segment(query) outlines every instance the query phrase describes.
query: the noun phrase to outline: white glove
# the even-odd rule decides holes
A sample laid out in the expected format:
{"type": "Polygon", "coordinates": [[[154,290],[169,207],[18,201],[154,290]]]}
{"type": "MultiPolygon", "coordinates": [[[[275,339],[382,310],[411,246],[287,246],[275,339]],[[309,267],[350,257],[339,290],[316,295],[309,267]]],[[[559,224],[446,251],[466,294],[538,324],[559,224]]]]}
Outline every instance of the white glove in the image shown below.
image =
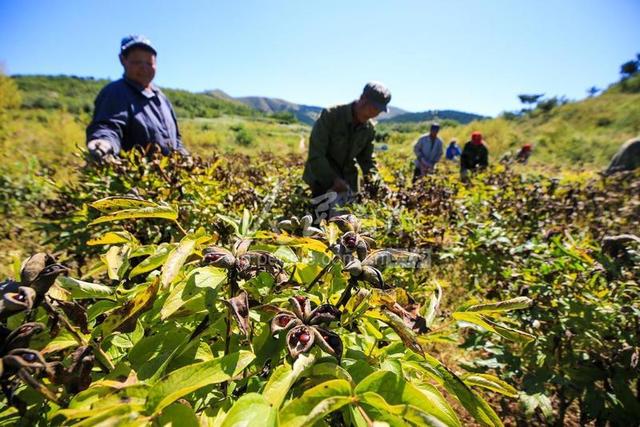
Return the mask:
{"type": "Polygon", "coordinates": [[[106,155],[113,154],[113,148],[111,144],[106,140],[100,139],[96,139],[88,142],[87,147],[92,158],[97,161],[101,161],[105,159],[106,155]]]}

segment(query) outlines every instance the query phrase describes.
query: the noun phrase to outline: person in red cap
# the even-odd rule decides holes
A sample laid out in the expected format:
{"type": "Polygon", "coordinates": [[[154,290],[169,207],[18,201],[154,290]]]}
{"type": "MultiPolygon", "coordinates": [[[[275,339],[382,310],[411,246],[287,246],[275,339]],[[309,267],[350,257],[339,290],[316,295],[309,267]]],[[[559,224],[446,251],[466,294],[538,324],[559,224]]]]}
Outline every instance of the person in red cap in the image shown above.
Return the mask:
{"type": "Polygon", "coordinates": [[[529,161],[528,160],[532,153],[532,144],[527,143],[523,145],[521,149],[516,156],[516,161],[519,163],[525,164],[529,161]]]}
{"type": "Polygon", "coordinates": [[[488,149],[482,138],[482,134],[475,130],[471,135],[471,140],[466,143],[462,152],[460,166],[461,164],[461,178],[466,179],[468,175],[469,171],[473,171],[477,169],[485,169],[488,165],[488,149]]]}

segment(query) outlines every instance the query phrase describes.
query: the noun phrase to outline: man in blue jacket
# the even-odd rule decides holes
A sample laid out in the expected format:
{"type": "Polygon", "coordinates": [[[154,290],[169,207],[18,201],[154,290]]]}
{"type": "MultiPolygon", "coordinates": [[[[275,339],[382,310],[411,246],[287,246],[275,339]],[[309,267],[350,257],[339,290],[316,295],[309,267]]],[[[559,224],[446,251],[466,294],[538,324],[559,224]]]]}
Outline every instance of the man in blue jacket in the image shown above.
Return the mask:
{"type": "Polygon", "coordinates": [[[124,68],[123,78],[113,82],[104,87],[96,98],[93,119],[87,129],[87,147],[92,158],[100,162],[117,155],[121,150],[127,151],[136,146],[140,146],[146,150],[157,150],[166,156],[175,151],[184,154],[188,154],[182,143],[175,113],[171,104],[164,94],[152,83],[156,72],[156,59],[157,51],[146,37],[139,35],[132,35],[122,38],[119,59],[124,68]]]}
{"type": "Polygon", "coordinates": [[[436,165],[440,160],[443,154],[443,144],[440,138],[437,136],[441,126],[437,123],[432,123],[429,134],[422,135],[418,140],[414,146],[414,152],[416,156],[413,181],[415,181],[426,174],[434,173],[436,165]]]}

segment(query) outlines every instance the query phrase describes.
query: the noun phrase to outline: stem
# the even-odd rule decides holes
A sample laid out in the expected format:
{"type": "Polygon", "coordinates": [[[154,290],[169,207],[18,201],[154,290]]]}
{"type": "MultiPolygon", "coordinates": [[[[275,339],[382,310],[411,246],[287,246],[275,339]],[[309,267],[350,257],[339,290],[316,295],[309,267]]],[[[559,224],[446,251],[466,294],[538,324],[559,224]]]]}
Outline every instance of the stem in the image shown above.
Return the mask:
{"type": "Polygon", "coordinates": [[[313,280],[306,288],[304,291],[309,292],[313,287],[336,262],[338,258],[339,257],[335,256],[334,257],[318,274],[313,280]]]}
{"type": "Polygon", "coordinates": [[[183,228],[177,220],[174,220],[175,225],[176,225],[181,232],[185,235],[187,235],[187,231],[183,228]]]}
{"type": "Polygon", "coordinates": [[[57,311],[48,301],[44,300],[43,305],[48,312],[56,316],[57,319],[60,320],[66,330],[71,333],[75,340],[82,346],[87,346],[88,342],[77,332],[63,314],[57,311]]]}
{"type": "Polygon", "coordinates": [[[360,405],[356,404],[356,408],[357,408],[361,415],[365,420],[366,421],[368,426],[371,427],[373,426],[373,422],[369,416],[368,416],[364,410],[360,405]]]}
{"type": "MultiPolygon", "coordinates": [[[[227,280],[229,284],[229,298],[233,298],[237,292],[238,288],[237,279],[237,271],[234,267],[228,271],[228,275],[227,280]]],[[[228,355],[230,350],[231,326],[232,321],[230,309],[227,309],[226,324],[225,340],[224,355],[228,355]]],[[[226,396],[229,383],[230,382],[226,381],[222,384],[222,390],[225,396],[226,396]]]]}
{"type": "Polygon", "coordinates": [[[353,278],[350,278],[347,287],[345,288],[336,305],[338,308],[342,306],[346,305],[351,296],[351,292],[352,290],[355,286],[357,282],[357,280],[353,278]]]}
{"type": "Polygon", "coordinates": [[[88,342],[74,329],[64,314],[57,311],[48,301],[44,300],[43,305],[46,311],[56,316],[57,319],[60,320],[64,327],[74,338],[80,346],[90,346],[96,354],[97,359],[107,371],[111,371],[115,369],[115,367],[110,359],[103,351],[98,343],[88,342]]]}

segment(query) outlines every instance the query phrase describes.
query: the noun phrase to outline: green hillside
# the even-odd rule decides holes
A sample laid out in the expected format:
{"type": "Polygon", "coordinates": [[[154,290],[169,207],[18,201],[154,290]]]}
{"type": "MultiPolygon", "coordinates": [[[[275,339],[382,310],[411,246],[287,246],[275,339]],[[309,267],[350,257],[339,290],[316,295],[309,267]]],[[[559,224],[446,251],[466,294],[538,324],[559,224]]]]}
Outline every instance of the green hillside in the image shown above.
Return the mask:
{"type": "MultiPolygon", "coordinates": [[[[600,95],[583,100],[554,106],[553,103],[540,103],[534,110],[517,115],[508,113],[494,119],[471,122],[465,125],[459,125],[451,121],[445,121],[440,135],[446,143],[452,138],[457,138],[462,144],[469,139],[472,131],[477,130],[482,132],[489,146],[493,161],[498,160],[504,153],[516,151],[523,143],[534,143],[534,151],[532,164],[578,167],[599,168],[607,164],[611,157],[623,142],[640,134],[640,76],[635,76],[620,83],[614,84],[600,95]]],[[[428,131],[429,121],[417,124],[382,124],[381,129],[388,134],[389,145],[409,154],[413,142],[420,134],[428,131]]]]}
{"type": "Polygon", "coordinates": [[[434,120],[450,120],[465,124],[469,123],[475,120],[481,120],[486,118],[480,115],[453,110],[429,110],[429,111],[410,113],[409,112],[393,116],[387,119],[383,119],[380,121],[386,121],[390,123],[406,123],[427,121],[434,120]]]}
{"type": "MultiPolygon", "coordinates": [[[[83,160],[73,153],[79,153],[78,147],[83,147],[85,142],[85,128],[90,121],[95,97],[108,80],[69,76],[14,76],[10,78],[1,77],[0,96],[4,101],[0,106],[3,116],[0,125],[1,170],[11,174],[19,174],[29,165],[52,166],[58,174],[66,175],[83,160]],[[10,92],[16,96],[16,100],[8,102],[10,92]]],[[[297,122],[291,118],[265,114],[240,103],[229,101],[205,94],[191,93],[186,90],[162,89],[174,105],[185,144],[193,153],[204,156],[211,156],[212,150],[248,153],[267,151],[286,153],[300,153],[300,139],[308,133],[308,127],[297,122]]]]}
{"type": "MultiPolygon", "coordinates": [[[[640,133],[640,96],[638,75],[612,86],[600,95],[580,101],[557,105],[552,102],[542,102],[533,110],[519,114],[505,114],[497,118],[462,124],[452,120],[442,120],[441,136],[446,142],[455,137],[463,144],[473,130],[482,131],[490,148],[493,162],[507,152],[513,152],[524,143],[533,143],[535,148],[532,164],[563,166],[593,169],[606,165],[621,143],[640,133]]],[[[77,146],[84,146],[84,130],[90,119],[95,96],[108,80],[69,76],[16,76],[3,79],[17,88],[20,100],[11,103],[7,89],[2,89],[4,117],[0,126],[1,169],[16,172],[23,170],[26,165],[39,162],[63,171],[69,170],[68,165],[78,164],[78,157],[72,155],[77,146]]],[[[218,96],[192,93],[183,90],[163,89],[176,108],[185,143],[194,153],[205,156],[215,151],[238,151],[249,155],[264,151],[303,155],[305,150],[304,138],[308,138],[309,126],[291,121],[291,117],[265,114],[235,101],[225,100],[218,96]]],[[[384,120],[378,124],[379,140],[387,142],[391,151],[410,157],[413,143],[421,133],[427,132],[430,118],[420,123],[392,123],[384,120]]]]}
{"type": "MultiPolygon", "coordinates": [[[[74,113],[92,112],[94,99],[101,88],[110,82],[104,79],[95,79],[91,77],[30,75],[26,76],[18,75],[13,77],[23,95],[23,108],[61,109],[74,113]]],[[[185,118],[197,117],[214,118],[226,114],[245,116],[258,116],[258,112],[241,104],[224,100],[216,97],[193,93],[183,90],[170,89],[162,88],[172,102],[179,116],[185,118]]]]}

